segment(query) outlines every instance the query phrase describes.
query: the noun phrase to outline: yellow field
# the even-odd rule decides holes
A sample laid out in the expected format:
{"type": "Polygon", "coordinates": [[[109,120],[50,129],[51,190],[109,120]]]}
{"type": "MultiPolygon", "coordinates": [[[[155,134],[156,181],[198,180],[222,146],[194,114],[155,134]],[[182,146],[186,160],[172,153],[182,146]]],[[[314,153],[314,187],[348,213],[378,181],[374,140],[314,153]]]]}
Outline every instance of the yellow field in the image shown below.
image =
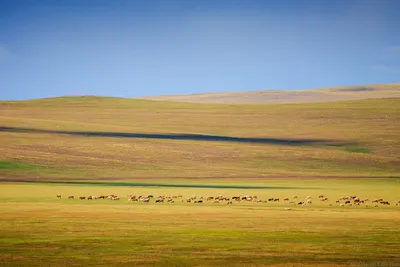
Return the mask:
{"type": "Polygon", "coordinates": [[[272,180],[245,184],[219,181],[214,187],[205,181],[198,181],[205,188],[199,188],[197,184],[184,184],[182,180],[167,184],[155,183],[151,186],[134,186],[134,181],[124,187],[120,184],[48,184],[34,183],[26,184],[4,183],[0,189],[0,261],[3,266],[83,266],[133,266],[202,266],[219,265],[244,266],[371,266],[396,266],[400,261],[398,250],[400,246],[400,207],[394,204],[399,200],[400,181],[396,179],[360,180],[352,180],[304,180],[272,180]],[[270,197],[281,198],[280,202],[257,203],[253,202],[234,202],[231,206],[222,201],[217,205],[211,201],[200,203],[188,203],[175,199],[176,203],[134,203],[127,201],[127,194],[153,194],[156,198],[160,195],[183,195],[183,199],[192,196],[214,196],[255,195],[262,201],[270,197]],[[341,207],[335,201],[337,197],[349,194],[371,199],[366,205],[341,207]],[[83,196],[113,194],[121,197],[120,201],[66,199],[68,195],[83,196]],[[296,194],[302,201],[308,196],[314,197],[313,203],[302,206],[282,201],[282,197],[289,197],[291,202],[296,194]],[[376,197],[391,201],[391,206],[369,203],[376,197]],[[330,199],[324,203],[317,199],[322,193],[330,199]],[[258,186],[264,189],[245,188],[258,186]],[[61,200],[55,197],[61,193],[61,200]]]}
{"type": "Polygon", "coordinates": [[[121,178],[156,178],[197,177],[206,178],[237,177],[241,178],[262,177],[311,177],[341,176],[398,177],[400,173],[400,143],[399,136],[400,124],[399,99],[381,99],[326,103],[278,105],[214,105],[174,103],[138,100],[88,97],[83,97],[0,103],[0,169],[3,177],[82,178],[116,177],[121,178]]]}
{"type": "Polygon", "coordinates": [[[77,97],[0,103],[0,266],[262,266],[400,266],[400,208],[398,204],[400,188],[400,99],[375,99],[343,102],[279,105],[220,105],[175,103],[113,98],[77,97]],[[251,195],[261,202],[231,201],[187,203],[185,199],[194,195],[198,198],[221,195],[227,197],[251,195]],[[128,201],[128,194],[163,196],[184,195],[171,203],[138,203],[128,201]],[[342,196],[354,196],[369,200],[358,206],[335,202],[342,196]],[[82,196],[111,195],[119,195],[120,200],[78,200],[82,196]],[[372,203],[376,198],[388,201],[390,205],[372,203]],[[308,197],[312,197],[312,203],[298,205],[308,197]],[[319,201],[319,195],[327,196],[328,201],[319,201]],[[280,201],[267,201],[278,197],[280,201]],[[67,199],[72,194],[76,199],[67,199]]]}

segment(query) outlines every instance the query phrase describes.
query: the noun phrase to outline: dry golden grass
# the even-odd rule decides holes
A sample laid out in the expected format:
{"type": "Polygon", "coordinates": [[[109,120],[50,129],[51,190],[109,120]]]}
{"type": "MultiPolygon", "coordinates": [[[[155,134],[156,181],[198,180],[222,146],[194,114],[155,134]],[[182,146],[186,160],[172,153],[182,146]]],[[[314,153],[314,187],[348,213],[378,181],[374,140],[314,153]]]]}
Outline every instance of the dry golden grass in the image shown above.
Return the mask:
{"type": "Polygon", "coordinates": [[[320,104],[262,105],[217,105],[174,103],[114,98],[76,97],[14,102],[0,102],[0,173],[2,180],[0,191],[0,265],[7,266],[268,266],[396,266],[399,262],[400,232],[398,228],[400,220],[399,206],[394,205],[399,199],[399,179],[382,176],[400,176],[400,126],[399,99],[378,99],[320,104]],[[270,197],[280,198],[297,196],[301,199],[322,194],[330,198],[327,202],[316,201],[305,207],[286,202],[272,203],[236,203],[232,205],[208,203],[141,204],[127,202],[126,194],[139,194],[199,196],[224,195],[255,195],[264,200],[270,197]],[[339,207],[335,199],[343,195],[356,195],[366,199],[383,198],[391,202],[390,206],[339,207]],[[114,194],[121,196],[121,201],[84,201],[65,199],[69,195],[82,196],[114,194]],[[345,179],[356,176],[375,177],[375,179],[345,179]],[[14,183],[19,179],[30,183],[14,183]],[[324,179],[333,176],[344,179],[324,179]]]}
{"type": "MultiPolygon", "coordinates": [[[[125,266],[137,265],[144,266],[244,266],[388,266],[396,266],[399,262],[400,232],[398,226],[400,219],[399,207],[394,205],[376,208],[363,206],[339,208],[335,201],[336,197],[349,194],[372,198],[382,197],[393,202],[398,200],[399,179],[373,179],[361,182],[356,180],[276,180],[248,182],[219,182],[220,186],[271,185],[269,189],[212,188],[196,188],[192,180],[186,180],[187,187],[176,187],[116,186],[112,183],[99,185],[41,184],[3,184],[0,188],[0,261],[3,266],[108,266],[112,265],[125,266]],[[231,196],[238,194],[256,195],[261,199],[288,196],[292,199],[297,194],[300,201],[309,195],[315,198],[314,203],[304,207],[286,203],[235,203],[231,206],[221,203],[188,204],[179,202],[172,204],[145,204],[127,202],[127,193],[163,195],[206,196],[220,194],[231,196]],[[120,201],[102,200],[66,200],[67,195],[85,195],[116,194],[122,196],[120,201]],[[320,202],[316,200],[321,193],[329,197],[329,202],[320,202]],[[63,194],[63,199],[57,199],[55,194],[63,194]],[[293,210],[284,210],[289,206],[293,210]]],[[[208,181],[197,181],[205,186],[208,181]]],[[[182,185],[183,180],[175,183],[182,185]]]]}
{"type": "Polygon", "coordinates": [[[37,167],[15,168],[3,167],[0,172],[3,177],[12,175],[42,177],[234,177],[321,176],[398,176],[400,172],[400,143],[399,136],[400,124],[399,99],[380,99],[330,103],[274,105],[215,105],[175,103],[138,100],[88,97],[84,98],[77,97],[15,102],[0,102],[0,124],[4,127],[50,130],[46,133],[22,132],[10,131],[4,128],[0,132],[0,160],[5,164],[18,162],[37,167]],[[145,135],[141,137],[106,136],[82,136],[81,131],[100,132],[110,132],[145,135]],[[205,136],[202,140],[178,138],[173,140],[167,138],[173,134],[199,134],[205,136]],[[312,142],[296,145],[279,143],[292,139],[302,139],[312,142]],[[247,143],[250,138],[273,138],[263,143],[247,143]],[[226,141],[215,141],[213,136],[224,136],[226,141]],[[313,144],[312,140],[323,139],[328,143],[313,144]],[[163,134],[167,137],[154,138],[150,134],[163,134]],[[73,133],[62,134],[50,131],[68,131],[73,133]],[[330,142],[339,142],[338,146],[330,146],[330,142]],[[236,142],[235,138],[245,138],[236,142]]]}
{"type": "Polygon", "coordinates": [[[325,102],[355,100],[377,98],[381,98],[400,97],[400,84],[371,84],[373,85],[346,86],[320,89],[304,90],[266,90],[242,92],[214,93],[209,93],[186,95],[171,95],[148,97],[142,99],[165,101],[187,102],[196,103],[243,104],[266,104],[289,103],[302,103],[325,102]]]}

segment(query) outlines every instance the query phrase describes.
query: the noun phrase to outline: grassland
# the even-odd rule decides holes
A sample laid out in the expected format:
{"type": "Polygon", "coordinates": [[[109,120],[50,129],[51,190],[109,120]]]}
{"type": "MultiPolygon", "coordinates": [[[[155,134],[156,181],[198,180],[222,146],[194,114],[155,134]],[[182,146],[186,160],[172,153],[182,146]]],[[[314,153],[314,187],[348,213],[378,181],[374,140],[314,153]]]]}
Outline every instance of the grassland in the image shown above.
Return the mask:
{"type": "Polygon", "coordinates": [[[163,101],[171,101],[197,103],[234,104],[253,104],[302,103],[323,102],[342,101],[368,99],[400,97],[400,84],[375,84],[352,86],[346,86],[327,88],[304,90],[263,90],[243,92],[209,93],[196,94],[178,95],[152,96],[143,98],[143,99],[163,101]]]}
{"type": "Polygon", "coordinates": [[[394,205],[399,199],[400,179],[318,180],[249,180],[233,181],[220,180],[212,183],[208,180],[153,181],[149,186],[140,185],[140,181],[119,183],[114,182],[91,184],[91,182],[71,184],[65,183],[3,183],[0,190],[0,265],[5,266],[162,266],[334,266],[399,266],[400,231],[398,227],[400,220],[400,207],[394,205]],[[285,202],[274,203],[235,202],[228,206],[225,201],[218,204],[208,202],[197,204],[177,201],[173,204],[137,203],[127,202],[127,194],[145,195],[150,194],[158,195],[209,196],[257,195],[259,199],[290,197],[291,201],[296,194],[302,201],[308,196],[314,197],[313,205],[299,206],[285,202]],[[383,198],[392,202],[392,206],[381,206],[375,208],[369,201],[368,206],[340,207],[334,200],[343,195],[355,195],[365,198],[383,198]],[[65,199],[70,195],[81,196],[115,194],[121,196],[121,201],[65,199]],[[321,202],[317,200],[320,193],[330,198],[328,202],[321,202]],[[58,200],[55,194],[60,194],[64,197],[58,200]]]}
{"type": "Polygon", "coordinates": [[[399,266],[400,234],[400,207],[395,205],[399,201],[400,183],[400,99],[396,98],[319,103],[276,105],[231,105],[195,104],[98,97],[67,97],[24,101],[0,101],[0,266],[11,266],[242,266],[399,266]],[[300,201],[313,195],[314,203],[301,206],[286,202],[242,202],[231,205],[211,203],[196,204],[177,201],[173,203],[132,203],[127,201],[126,194],[181,195],[213,196],[256,195],[259,199],[293,197],[297,195],[300,201]],[[392,204],[376,206],[369,202],[363,205],[341,207],[334,200],[343,195],[354,195],[368,199],[383,198],[392,204]],[[81,196],[109,194],[121,196],[121,201],[66,199],[68,195],[81,196]],[[330,198],[325,202],[317,201],[320,193],[330,198]],[[63,199],[55,198],[60,193],[63,199]]]}
{"type": "Polygon", "coordinates": [[[5,179],[18,177],[39,178],[116,178],[212,178],[309,177],[398,177],[400,173],[400,142],[398,133],[400,129],[400,99],[376,99],[327,103],[272,105],[222,105],[178,103],[112,98],[84,97],[69,97],[26,101],[0,102],[0,174],[5,179]]]}

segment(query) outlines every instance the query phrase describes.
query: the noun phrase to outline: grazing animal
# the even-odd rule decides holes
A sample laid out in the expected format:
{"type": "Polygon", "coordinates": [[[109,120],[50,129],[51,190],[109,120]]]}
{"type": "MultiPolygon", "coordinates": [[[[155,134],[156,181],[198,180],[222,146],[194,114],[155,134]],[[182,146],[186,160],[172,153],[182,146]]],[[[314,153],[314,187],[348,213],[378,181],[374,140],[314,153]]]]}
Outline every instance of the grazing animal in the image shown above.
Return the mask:
{"type": "Polygon", "coordinates": [[[132,196],[127,200],[130,201],[137,201],[139,200],[135,197],[137,196],[132,196]]]}
{"type": "Polygon", "coordinates": [[[81,200],[83,200],[87,198],[83,196],[78,198],[81,200]]]}
{"type": "Polygon", "coordinates": [[[233,204],[232,201],[230,201],[226,204],[228,205],[232,205],[233,204]]]}
{"type": "Polygon", "coordinates": [[[94,198],[92,196],[88,196],[87,199],[88,200],[92,200],[94,198]]]}
{"type": "Polygon", "coordinates": [[[61,199],[61,195],[57,195],[57,198],[61,199]]]}
{"type": "Polygon", "coordinates": [[[68,199],[74,199],[74,196],[68,196],[68,199]]]}
{"type": "Polygon", "coordinates": [[[284,198],[284,201],[289,201],[289,198],[284,198]]]}

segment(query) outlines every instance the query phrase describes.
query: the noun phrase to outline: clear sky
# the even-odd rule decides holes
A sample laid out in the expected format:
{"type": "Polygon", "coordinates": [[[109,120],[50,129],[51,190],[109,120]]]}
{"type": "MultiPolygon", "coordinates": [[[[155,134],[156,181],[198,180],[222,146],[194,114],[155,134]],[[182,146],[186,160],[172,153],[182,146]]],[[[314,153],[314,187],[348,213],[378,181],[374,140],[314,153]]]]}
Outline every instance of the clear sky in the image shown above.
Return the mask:
{"type": "Polygon", "coordinates": [[[0,100],[24,99],[71,95],[93,95],[127,97],[214,92],[274,89],[306,89],[346,85],[400,82],[400,0],[181,0],[29,0],[0,0],[0,100]]]}

